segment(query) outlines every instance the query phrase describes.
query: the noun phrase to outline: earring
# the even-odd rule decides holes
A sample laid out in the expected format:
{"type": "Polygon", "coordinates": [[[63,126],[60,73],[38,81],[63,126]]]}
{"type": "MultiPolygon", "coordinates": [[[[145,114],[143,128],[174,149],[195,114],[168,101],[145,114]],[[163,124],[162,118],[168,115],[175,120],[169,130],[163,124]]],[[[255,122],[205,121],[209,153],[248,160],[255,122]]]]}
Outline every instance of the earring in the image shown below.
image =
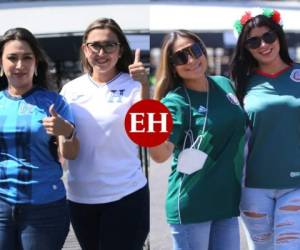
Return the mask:
{"type": "Polygon", "coordinates": [[[35,68],[34,73],[35,76],[37,77],[38,74],[37,69],[38,68],[35,68]]]}
{"type": "Polygon", "coordinates": [[[0,72],[0,77],[3,77],[4,73],[2,66],[0,72]]]}

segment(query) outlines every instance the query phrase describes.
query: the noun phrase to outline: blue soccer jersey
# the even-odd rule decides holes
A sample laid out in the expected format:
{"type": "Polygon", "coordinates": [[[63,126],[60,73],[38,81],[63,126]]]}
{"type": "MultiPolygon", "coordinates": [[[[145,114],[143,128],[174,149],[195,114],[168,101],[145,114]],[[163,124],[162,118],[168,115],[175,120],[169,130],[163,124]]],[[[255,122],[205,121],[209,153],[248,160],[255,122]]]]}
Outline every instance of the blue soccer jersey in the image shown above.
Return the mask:
{"type": "Polygon", "coordinates": [[[19,204],[42,204],[61,199],[65,196],[65,189],[61,179],[62,175],[62,168],[58,160],[57,149],[57,145],[55,137],[48,135],[41,121],[49,115],[49,107],[52,103],[57,113],[73,124],[73,119],[69,107],[62,97],[56,93],[46,90],[38,88],[34,88],[22,97],[16,97],[10,96],[6,90],[0,92],[0,198],[12,203],[19,204]]]}

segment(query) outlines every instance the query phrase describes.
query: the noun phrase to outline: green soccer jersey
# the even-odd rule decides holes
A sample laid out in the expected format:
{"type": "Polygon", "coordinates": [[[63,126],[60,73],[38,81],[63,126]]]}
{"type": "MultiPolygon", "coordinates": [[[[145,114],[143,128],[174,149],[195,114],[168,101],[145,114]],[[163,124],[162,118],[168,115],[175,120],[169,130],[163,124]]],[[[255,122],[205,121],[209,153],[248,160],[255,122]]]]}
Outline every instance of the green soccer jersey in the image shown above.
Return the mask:
{"type": "Polygon", "coordinates": [[[244,107],[249,116],[252,129],[252,133],[249,143],[249,153],[246,168],[246,186],[260,188],[274,188],[278,189],[300,187],[300,64],[295,64],[274,75],[269,75],[261,73],[255,74],[250,80],[244,101],[244,107]]]}
{"type": "MultiPolygon", "coordinates": [[[[166,203],[166,210],[168,223],[175,224],[197,223],[212,220],[226,218],[239,215],[240,187],[240,182],[242,173],[244,144],[245,120],[245,115],[238,103],[230,82],[227,78],[219,76],[214,76],[209,78],[210,87],[208,109],[206,106],[207,93],[186,89],[191,102],[191,108],[186,93],[183,87],[179,87],[173,91],[168,93],[166,97],[162,99],[162,103],[169,109],[172,115],[174,126],[169,139],[175,146],[173,154],[172,170],[170,175],[166,203]],[[176,170],[178,155],[183,148],[184,141],[186,133],[189,129],[189,121],[190,107],[192,112],[192,118],[191,127],[194,139],[201,134],[205,118],[207,111],[207,122],[203,139],[199,149],[207,153],[208,157],[202,169],[190,175],[182,174],[176,170]]],[[[191,145],[188,139],[185,148],[191,145]]]]}

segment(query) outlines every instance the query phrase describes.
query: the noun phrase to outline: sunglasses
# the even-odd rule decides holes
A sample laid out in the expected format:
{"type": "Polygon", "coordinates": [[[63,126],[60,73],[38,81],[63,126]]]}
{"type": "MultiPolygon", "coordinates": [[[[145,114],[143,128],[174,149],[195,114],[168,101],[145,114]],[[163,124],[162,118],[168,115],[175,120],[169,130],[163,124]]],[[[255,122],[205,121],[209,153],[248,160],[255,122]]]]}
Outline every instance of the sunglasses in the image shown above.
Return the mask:
{"type": "Polygon", "coordinates": [[[202,48],[201,47],[198,43],[194,43],[194,44],[190,46],[176,52],[171,56],[171,60],[172,62],[175,66],[179,65],[183,65],[188,63],[188,56],[190,56],[196,59],[200,58],[203,54],[202,48]]]}
{"type": "Polygon", "coordinates": [[[263,41],[268,44],[272,44],[277,38],[277,37],[276,33],[272,31],[269,31],[263,34],[263,35],[259,37],[259,36],[252,37],[246,40],[245,45],[247,48],[252,49],[256,49],[260,47],[261,46],[261,42],[263,41]]]}
{"type": "Polygon", "coordinates": [[[117,42],[113,42],[107,41],[109,42],[96,42],[86,43],[86,45],[90,50],[91,51],[95,53],[99,53],[101,50],[102,49],[104,53],[109,54],[114,53],[120,45],[121,44],[117,42]]]}

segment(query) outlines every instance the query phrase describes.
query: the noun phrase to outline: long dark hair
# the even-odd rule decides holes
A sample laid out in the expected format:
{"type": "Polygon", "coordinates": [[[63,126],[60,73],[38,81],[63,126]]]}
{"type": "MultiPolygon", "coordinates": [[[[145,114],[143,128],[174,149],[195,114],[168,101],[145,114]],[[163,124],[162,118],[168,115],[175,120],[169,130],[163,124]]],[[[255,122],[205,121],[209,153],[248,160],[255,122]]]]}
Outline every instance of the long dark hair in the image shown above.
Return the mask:
{"type": "Polygon", "coordinates": [[[207,58],[207,53],[205,45],[203,41],[194,33],[190,31],[186,30],[178,30],[165,35],[162,44],[160,58],[160,63],[158,68],[156,72],[156,85],[155,89],[154,98],[159,100],[166,95],[167,92],[175,88],[175,86],[182,82],[182,79],[178,75],[174,66],[171,61],[171,58],[173,46],[176,40],[180,37],[188,38],[194,41],[199,44],[206,58],[207,58]]]}
{"type": "Polygon", "coordinates": [[[243,99],[245,95],[246,89],[249,79],[255,70],[258,66],[258,62],[256,60],[244,45],[248,37],[251,30],[256,27],[260,27],[265,26],[274,31],[277,35],[279,41],[280,47],[279,55],[284,62],[289,65],[293,62],[288,53],[288,48],[284,32],[281,26],[268,17],[263,15],[259,15],[249,20],[244,26],[239,36],[235,50],[232,59],[230,67],[230,75],[232,79],[236,86],[237,96],[241,103],[243,103],[243,99]]]}
{"type": "MultiPolygon", "coordinates": [[[[33,76],[33,85],[39,87],[43,88],[48,89],[48,63],[45,54],[41,48],[37,40],[32,33],[28,30],[24,28],[14,28],[6,31],[0,40],[0,57],[2,58],[4,47],[7,42],[14,40],[24,41],[29,45],[32,50],[36,60],[36,64],[37,74],[33,76]]],[[[7,78],[4,73],[0,80],[0,90],[6,89],[8,85],[7,78]]]]}
{"type": "MultiPolygon", "coordinates": [[[[128,42],[125,35],[120,27],[113,19],[107,18],[102,18],[96,20],[89,25],[85,31],[83,37],[82,44],[85,44],[88,36],[91,31],[97,29],[108,29],[115,33],[121,45],[121,56],[118,61],[116,65],[117,70],[119,71],[128,73],[128,66],[133,63],[134,58],[132,53],[128,42]]],[[[80,56],[82,65],[84,72],[89,72],[87,73],[92,74],[93,70],[88,61],[82,49],[81,50],[80,56]]]]}

